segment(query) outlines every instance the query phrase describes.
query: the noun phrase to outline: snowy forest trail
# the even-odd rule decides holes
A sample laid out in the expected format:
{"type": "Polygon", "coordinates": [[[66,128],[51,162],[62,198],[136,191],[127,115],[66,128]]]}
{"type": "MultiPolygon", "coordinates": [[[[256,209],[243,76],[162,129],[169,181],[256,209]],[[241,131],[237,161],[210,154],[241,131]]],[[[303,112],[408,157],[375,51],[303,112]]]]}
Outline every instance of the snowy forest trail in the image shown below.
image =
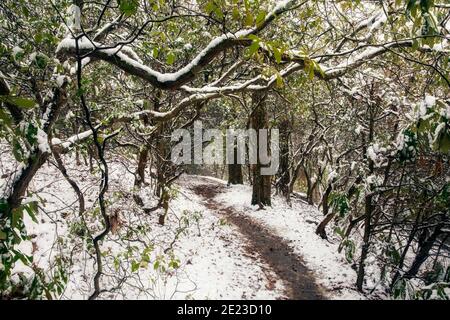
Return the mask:
{"type": "Polygon", "coordinates": [[[237,227],[238,231],[243,237],[243,249],[251,255],[255,254],[266,263],[282,282],[285,288],[285,294],[287,298],[300,300],[325,299],[321,289],[316,283],[315,278],[312,273],[306,266],[302,258],[294,252],[285,239],[277,235],[268,228],[262,225],[244,213],[225,203],[220,202],[215,199],[218,195],[222,193],[226,187],[209,179],[199,177],[195,184],[191,184],[188,188],[204,199],[204,204],[208,209],[217,214],[224,217],[228,222],[237,227]]]}

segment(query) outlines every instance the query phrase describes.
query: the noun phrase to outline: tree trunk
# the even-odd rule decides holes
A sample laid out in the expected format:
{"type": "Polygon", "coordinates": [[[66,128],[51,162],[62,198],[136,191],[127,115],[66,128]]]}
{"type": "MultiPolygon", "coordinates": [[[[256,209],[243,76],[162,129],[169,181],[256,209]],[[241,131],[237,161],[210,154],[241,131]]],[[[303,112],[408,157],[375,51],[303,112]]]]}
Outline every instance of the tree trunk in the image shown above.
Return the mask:
{"type": "Polygon", "coordinates": [[[441,226],[437,226],[431,235],[427,238],[425,240],[422,244],[409,270],[405,274],[404,278],[412,278],[416,276],[420,269],[420,268],[429,256],[429,253],[441,232],[441,226]]]}
{"type": "Polygon", "coordinates": [[[357,287],[359,291],[363,292],[363,286],[365,274],[365,261],[367,257],[369,250],[371,231],[371,219],[373,210],[373,206],[372,202],[373,196],[371,193],[365,197],[365,214],[364,229],[363,242],[360,259],[358,271],[357,282],[357,287]]]}
{"type": "Polygon", "coordinates": [[[333,190],[332,183],[329,183],[327,188],[322,198],[322,205],[323,213],[325,217],[318,226],[316,230],[316,234],[320,236],[324,239],[327,239],[327,235],[325,229],[328,223],[332,220],[335,215],[334,212],[329,213],[329,207],[328,200],[329,196],[333,190]]]}
{"type": "Polygon", "coordinates": [[[401,272],[403,268],[406,257],[407,254],[416,235],[418,226],[421,220],[421,213],[419,212],[416,217],[414,224],[410,233],[408,239],[401,255],[398,263],[396,267],[397,270],[391,282],[390,287],[392,289],[397,281],[401,275],[401,272]]]}
{"type": "Polygon", "coordinates": [[[168,213],[169,208],[169,204],[170,196],[168,190],[164,188],[165,189],[161,190],[162,193],[161,198],[161,202],[163,210],[162,214],[159,215],[158,221],[160,225],[165,225],[165,223],[168,213]]]}
{"type": "Polygon", "coordinates": [[[262,166],[259,155],[259,129],[268,129],[268,122],[265,103],[265,92],[254,92],[252,98],[255,106],[250,118],[250,127],[256,130],[257,134],[257,164],[252,165],[253,186],[252,201],[252,205],[258,205],[262,207],[266,205],[271,206],[271,176],[265,175],[261,175],[261,170],[262,166]]]}
{"type": "Polygon", "coordinates": [[[143,147],[140,151],[138,165],[136,170],[135,177],[134,185],[136,190],[135,191],[133,197],[136,203],[140,206],[144,206],[144,203],[142,199],[139,194],[139,191],[144,183],[145,183],[145,169],[147,165],[148,159],[148,155],[149,151],[147,147],[143,147]]]}
{"type": "Polygon", "coordinates": [[[333,189],[332,183],[329,183],[327,188],[322,198],[322,211],[324,216],[326,216],[328,214],[329,210],[329,197],[333,189]]]}
{"type": "Polygon", "coordinates": [[[306,180],[307,184],[307,201],[309,205],[314,205],[313,195],[314,191],[315,185],[312,180],[309,172],[308,169],[307,165],[304,165],[303,167],[306,180]]]}
{"type": "Polygon", "coordinates": [[[235,146],[234,151],[234,164],[228,164],[228,184],[243,184],[243,180],[242,165],[237,163],[237,150],[235,146]]]}
{"type": "Polygon", "coordinates": [[[149,148],[145,147],[140,151],[139,156],[138,166],[136,172],[136,176],[134,185],[137,186],[141,187],[143,183],[144,185],[145,183],[145,169],[147,164],[148,158],[148,149],[149,148]]]}
{"type": "MultiPolygon", "coordinates": [[[[369,192],[365,197],[365,214],[364,227],[363,244],[361,250],[361,254],[359,264],[357,279],[357,286],[358,290],[362,292],[363,288],[365,273],[365,261],[367,257],[369,250],[371,234],[371,227],[372,215],[374,210],[373,201],[373,191],[374,187],[371,185],[369,192]]],[[[369,127],[368,144],[372,143],[374,139],[375,132],[374,131],[375,120],[374,107],[371,105],[369,105],[369,127]]],[[[374,174],[375,165],[372,159],[366,157],[367,162],[368,160],[369,174],[370,175],[374,174]]],[[[367,152],[366,148],[363,148],[363,154],[366,156],[367,152]]]]}
{"type": "Polygon", "coordinates": [[[289,146],[290,140],[290,136],[291,132],[290,127],[290,122],[287,120],[283,120],[280,125],[280,166],[279,175],[280,177],[277,184],[278,189],[284,197],[289,200],[290,193],[290,189],[289,185],[291,178],[289,167],[290,145],[289,146]]]}
{"type": "MultiPolygon", "coordinates": [[[[11,216],[12,212],[21,205],[23,196],[24,196],[30,182],[36,173],[47,160],[50,154],[47,152],[43,152],[38,148],[36,147],[33,153],[28,158],[26,165],[14,182],[9,196],[6,200],[8,204],[7,212],[0,212],[0,221],[11,216]]],[[[46,108],[50,108],[49,113],[50,116],[48,120],[44,125],[43,129],[47,134],[49,142],[51,139],[53,126],[59,114],[61,107],[66,103],[67,99],[66,92],[61,87],[53,90],[53,99],[47,104],[46,108]]]]}
{"type": "Polygon", "coordinates": [[[157,134],[157,137],[155,154],[156,174],[157,180],[156,185],[155,196],[162,197],[164,190],[166,186],[166,168],[167,170],[166,162],[166,158],[167,154],[166,150],[166,146],[162,138],[163,128],[161,128],[159,138],[157,134]]]}

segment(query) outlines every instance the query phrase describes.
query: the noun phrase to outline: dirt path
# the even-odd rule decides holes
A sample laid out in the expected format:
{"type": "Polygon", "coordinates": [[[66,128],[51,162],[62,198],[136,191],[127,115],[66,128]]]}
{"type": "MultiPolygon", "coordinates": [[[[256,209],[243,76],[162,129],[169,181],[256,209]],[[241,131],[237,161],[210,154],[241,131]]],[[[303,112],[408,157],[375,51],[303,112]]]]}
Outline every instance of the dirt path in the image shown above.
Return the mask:
{"type": "Polygon", "coordinates": [[[216,213],[225,217],[229,223],[235,225],[247,241],[243,244],[246,251],[251,255],[257,254],[274,272],[282,281],[286,289],[285,295],[290,299],[306,300],[319,299],[325,299],[311,272],[306,266],[302,258],[295,254],[287,242],[282,238],[276,235],[270,230],[252,219],[243,213],[216,201],[214,197],[225,190],[225,185],[215,184],[207,179],[201,179],[197,184],[189,186],[194,192],[203,197],[205,206],[216,213]]]}

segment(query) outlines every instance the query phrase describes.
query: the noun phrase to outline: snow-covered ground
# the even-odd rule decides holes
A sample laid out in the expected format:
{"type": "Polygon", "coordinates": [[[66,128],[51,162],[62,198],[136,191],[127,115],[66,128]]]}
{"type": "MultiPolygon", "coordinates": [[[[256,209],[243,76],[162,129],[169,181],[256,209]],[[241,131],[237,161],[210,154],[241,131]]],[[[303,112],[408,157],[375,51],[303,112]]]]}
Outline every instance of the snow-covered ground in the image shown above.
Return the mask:
{"type": "MultiPolygon", "coordinates": [[[[111,293],[103,293],[102,298],[127,299],[274,299],[283,297],[283,289],[281,283],[266,280],[274,277],[269,268],[255,257],[247,254],[241,247],[240,236],[234,228],[224,220],[208,211],[201,203],[201,199],[191,191],[183,187],[177,187],[175,199],[170,202],[170,210],[165,226],[159,225],[157,211],[147,216],[135,205],[131,196],[133,189],[133,175],[118,161],[110,164],[109,214],[119,212],[121,226],[118,232],[122,237],[127,227],[145,226],[147,235],[133,241],[118,241],[118,235],[113,235],[102,243],[102,251],[108,254],[102,284],[103,288],[110,289],[118,283],[116,277],[131,273],[132,277],[127,279],[126,283],[111,293]],[[154,246],[147,266],[142,264],[137,271],[131,271],[133,261],[139,261],[140,255],[148,245],[154,246]],[[119,270],[115,270],[113,256],[122,261],[119,270]],[[167,267],[172,259],[180,265],[176,268],[167,267]],[[154,268],[156,261],[166,269],[154,268]],[[174,249],[165,252],[172,244],[174,249]],[[125,254],[132,248],[131,254],[125,254]]],[[[66,299],[86,299],[91,294],[95,266],[92,252],[81,234],[74,231],[79,223],[77,198],[70,186],[54,166],[45,164],[33,180],[28,189],[45,202],[39,206],[38,225],[25,215],[25,221],[29,235],[33,238],[32,242],[23,242],[19,249],[28,254],[32,254],[37,265],[47,271],[54,267],[59,257],[70,257],[68,285],[62,297],[66,299]]],[[[86,167],[78,167],[71,162],[68,166],[69,174],[80,186],[86,196],[87,215],[97,215],[96,219],[89,219],[94,236],[102,228],[101,219],[93,208],[96,201],[99,180],[92,177],[86,167]]],[[[149,202],[156,201],[147,189],[140,193],[149,202]]],[[[15,270],[26,273],[28,269],[18,262],[15,270]]],[[[1,168],[7,171],[14,170],[5,166],[1,168]]]]}
{"type": "MultiPolygon", "coordinates": [[[[365,297],[353,290],[356,273],[337,252],[337,242],[323,240],[314,233],[316,225],[321,220],[321,213],[315,208],[295,199],[290,207],[279,196],[274,196],[272,207],[261,210],[250,206],[251,190],[249,186],[226,186],[224,181],[212,178],[193,176],[184,176],[178,181],[174,191],[175,198],[170,202],[169,214],[165,226],[158,225],[158,212],[146,214],[133,202],[133,171],[117,158],[110,166],[110,188],[108,194],[108,213],[119,215],[118,229],[101,244],[105,265],[101,285],[110,291],[102,294],[99,298],[116,299],[282,299],[289,298],[286,293],[286,284],[259,254],[248,250],[248,241],[237,227],[216,210],[209,208],[205,203],[205,198],[193,191],[193,185],[206,182],[223,188],[214,200],[224,208],[234,208],[237,214],[242,214],[265,227],[286,242],[311,271],[325,298],[334,299],[361,299],[365,297]],[[118,280],[126,276],[124,284],[118,280]]],[[[76,195],[54,165],[45,164],[30,184],[30,190],[45,201],[40,207],[37,224],[26,218],[26,226],[34,241],[21,246],[24,251],[33,254],[37,265],[47,271],[59,261],[63,260],[68,270],[69,280],[62,299],[85,299],[91,294],[96,261],[85,235],[79,228],[80,220],[76,195]]],[[[93,236],[102,229],[101,218],[95,208],[98,189],[98,173],[92,176],[84,166],[80,167],[69,161],[68,172],[79,185],[86,195],[86,218],[93,236]]],[[[141,196],[150,203],[155,201],[148,187],[141,191],[141,196]]],[[[22,272],[26,270],[18,265],[22,272]]]]}
{"type": "Polygon", "coordinates": [[[322,239],[314,233],[317,226],[323,218],[323,214],[314,207],[294,198],[290,207],[285,200],[275,195],[271,206],[259,211],[256,206],[250,206],[251,192],[251,186],[239,185],[228,187],[227,192],[219,196],[217,200],[235,207],[267,226],[275,233],[288,241],[296,253],[303,258],[309,268],[315,274],[317,283],[321,285],[330,299],[365,299],[365,297],[354,289],[356,281],[356,273],[345,260],[344,256],[337,253],[339,242],[331,235],[328,240],[322,239]]]}

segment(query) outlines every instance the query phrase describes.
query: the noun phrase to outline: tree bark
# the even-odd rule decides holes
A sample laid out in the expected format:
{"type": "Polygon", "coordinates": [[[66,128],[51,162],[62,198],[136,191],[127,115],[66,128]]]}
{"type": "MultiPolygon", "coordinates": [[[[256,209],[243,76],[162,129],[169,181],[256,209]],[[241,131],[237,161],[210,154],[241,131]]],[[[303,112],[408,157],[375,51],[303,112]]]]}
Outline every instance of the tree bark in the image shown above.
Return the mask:
{"type": "Polygon", "coordinates": [[[429,257],[429,253],[441,232],[441,226],[437,226],[431,235],[424,240],[412,264],[411,265],[409,270],[405,273],[404,277],[409,279],[415,277],[423,264],[427,259],[429,257]]]}
{"type": "MultiPolygon", "coordinates": [[[[363,244],[361,250],[361,254],[359,264],[357,279],[357,286],[358,290],[362,292],[363,288],[365,273],[365,261],[367,257],[369,250],[371,234],[371,227],[372,217],[374,209],[373,200],[373,191],[374,187],[372,185],[370,189],[365,197],[365,214],[364,227],[363,244]]],[[[369,105],[369,125],[368,144],[372,143],[374,139],[375,131],[375,120],[374,107],[371,105],[369,105]]],[[[369,176],[373,174],[375,169],[375,165],[372,159],[371,159],[366,156],[366,160],[368,161],[369,176]]],[[[364,156],[368,153],[365,147],[363,151],[364,156]]]]}
{"type": "Polygon", "coordinates": [[[235,184],[233,185],[239,184],[243,184],[243,180],[242,165],[237,163],[237,149],[235,145],[234,150],[234,163],[232,164],[228,164],[228,184],[235,184]]]}
{"type": "Polygon", "coordinates": [[[268,205],[269,207],[271,204],[271,176],[265,175],[261,175],[261,170],[262,166],[259,155],[259,147],[260,142],[258,133],[260,129],[268,129],[268,121],[265,103],[265,92],[254,92],[252,98],[255,106],[250,118],[250,124],[251,128],[256,130],[257,134],[257,164],[252,166],[253,186],[252,201],[252,205],[258,205],[261,207],[268,205]]]}
{"type": "MultiPolygon", "coordinates": [[[[50,153],[41,151],[40,149],[36,147],[29,157],[27,164],[18,177],[16,178],[9,195],[7,199],[8,207],[7,212],[0,212],[0,220],[10,216],[13,210],[17,208],[21,205],[23,196],[24,196],[30,182],[36,173],[49,157],[50,153]]],[[[65,90],[62,88],[53,89],[53,99],[47,103],[46,108],[50,108],[47,122],[43,125],[43,131],[47,134],[49,142],[51,138],[53,125],[58,117],[61,106],[67,101],[65,90]]]]}
{"type": "Polygon", "coordinates": [[[373,206],[372,202],[373,200],[373,196],[371,192],[370,194],[366,196],[365,201],[365,214],[364,229],[363,242],[359,264],[357,279],[357,287],[359,291],[363,292],[363,286],[365,274],[365,261],[367,257],[369,250],[371,231],[371,219],[373,211],[373,206]]]}
{"type": "Polygon", "coordinates": [[[304,164],[303,166],[305,178],[306,178],[307,186],[307,200],[308,204],[313,205],[314,205],[314,201],[313,196],[315,187],[315,183],[312,180],[310,173],[308,169],[308,166],[304,164]]]}
{"type": "Polygon", "coordinates": [[[290,192],[290,188],[289,184],[291,179],[291,176],[289,167],[290,145],[290,136],[291,132],[290,127],[291,123],[287,120],[285,120],[280,123],[280,162],[279,179],[277,185],[278,189],[285,198],[289,200],[290,192]]]}
{"type": "Polygon", "coordinates": [[[147,147],[145,146],[140,150],[139,155],[139,157],[138,164],[135,175],[135,182],[134,180],[135,191],[133,197],[136,203],[140,206],[144,206],[144,203],[142,199],[139,194],[139,191],[144,183],[145,183],[145,169],[147,165],[148,159],[148,155],[149,151],[147,147]]]}

